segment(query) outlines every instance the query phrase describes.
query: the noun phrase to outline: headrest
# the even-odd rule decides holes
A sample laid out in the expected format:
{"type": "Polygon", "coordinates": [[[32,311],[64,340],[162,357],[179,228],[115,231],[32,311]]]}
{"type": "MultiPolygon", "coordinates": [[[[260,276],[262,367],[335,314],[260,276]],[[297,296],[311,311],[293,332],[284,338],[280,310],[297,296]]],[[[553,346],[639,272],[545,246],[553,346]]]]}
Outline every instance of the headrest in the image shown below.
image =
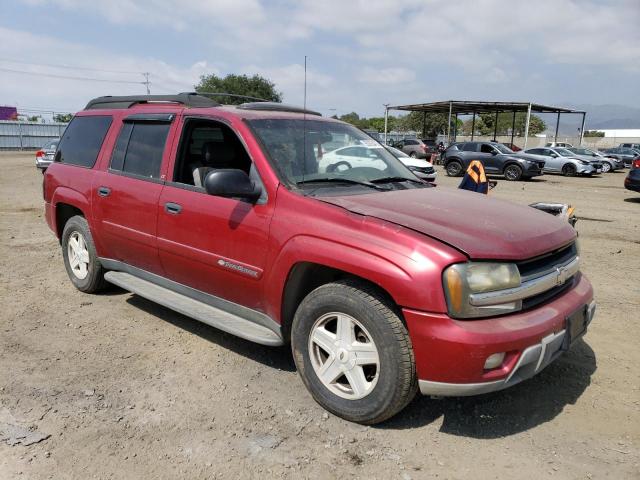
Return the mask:
{"type": "Polygon", "coordinates": [[[227,142],[207,142],[203,144],[202,151],[202,160],[204,164],[216,168],[227,168],[232,167],[236,156],[235,146],[227,142]]]}

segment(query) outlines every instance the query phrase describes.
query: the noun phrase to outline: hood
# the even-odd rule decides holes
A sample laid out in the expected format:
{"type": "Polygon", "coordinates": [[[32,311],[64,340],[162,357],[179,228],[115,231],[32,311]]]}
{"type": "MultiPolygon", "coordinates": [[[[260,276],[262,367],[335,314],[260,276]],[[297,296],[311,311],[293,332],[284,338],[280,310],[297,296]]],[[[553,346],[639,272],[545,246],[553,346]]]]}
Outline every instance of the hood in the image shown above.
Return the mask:
{"type": "Polygon", "coordinates": [[[589,162],[590,163],[601,163],[603,159],[599,158],[585,155],[574,155],[574,157],[580,160],[589,162]]]}
{"type": "Polygon", "coordinates": [[[518,205],[473,192],[443,188],[425,188],[358,195],[331,197],[321,197],[322,201],[339,206],[357,214],[373,217],[405,227],[441,241],[454,247],[473,259],[522,260],[543,254],[565,245],[575,239],[576,233],[568,223],[548,214],[527,206],[518,205]]]}
{"type": "Polygon", "coordinates": [[[433,165],[428,161],[421,159],[415,159],[411,157],[400,157],[402,158],[397,158],[406,166],[416,167],[423,168],[432,167],[433,165]]]}
{"type": "Polygon", "coordinates": [[[540,155],[533,154],[522,152],[515,152],[512,154],[508,154],[508,157],[517,159],[521,159],[528,160],[536,162],[545,161],[547,157],[540,155]]]}

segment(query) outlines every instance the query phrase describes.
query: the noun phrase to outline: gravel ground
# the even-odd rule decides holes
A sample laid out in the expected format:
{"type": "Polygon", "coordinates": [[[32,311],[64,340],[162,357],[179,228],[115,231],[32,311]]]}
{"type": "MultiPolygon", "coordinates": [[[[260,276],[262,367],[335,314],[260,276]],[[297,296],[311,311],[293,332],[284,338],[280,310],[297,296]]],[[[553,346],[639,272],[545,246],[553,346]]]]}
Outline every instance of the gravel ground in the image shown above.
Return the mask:
{"type": "MultiPolygon", "coordinates": [[[[595,287],[598,311],[588,335],[575,348],[535,378],[506,391],[473,398],[434,399],[419,397],[398,416],[376,427],[359,427],[328,414],[313,402],[296,373],[288,348],[267,348],[238,339],[118,289],[94,297],[76,291],[66,277],[58,243],[43,220],[41,176],[33,166],[33,154],[0,154],[3,172],[0,181],[0,479],[11,478],[337,478],[524,478],[611,479],[640,478],[640,321],[640,195],[622,189],[624,172],[589,178],[565,178],[551,175],[529,182],[500,182],[492,195],[524,204],[542,200],[569,202],[576,205],[584,270],[595,287]]],[[[440,167],[440,188],[454,188],[460,179],[445,178],[440,167]]]]}

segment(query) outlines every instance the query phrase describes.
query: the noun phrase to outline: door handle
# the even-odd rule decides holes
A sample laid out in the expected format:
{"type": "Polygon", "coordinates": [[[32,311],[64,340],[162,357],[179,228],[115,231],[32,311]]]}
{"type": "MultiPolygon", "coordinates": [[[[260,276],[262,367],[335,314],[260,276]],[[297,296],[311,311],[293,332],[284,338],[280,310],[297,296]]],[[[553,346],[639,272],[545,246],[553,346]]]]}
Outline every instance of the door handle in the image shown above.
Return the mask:
{"type": "Polygon", "coordinates": [[[111,189],[107,187],[102,186],[98,188],[98,195],[102,197],[107,197],[111,193],[111,189]]]}
{"type": "Polygon", "coordinates": [[[167,202],[166,204],[165,202],[165,211],[170,214],[178,214],[181,212],[182,208],[179,204],[171,202],[167,202]]]}

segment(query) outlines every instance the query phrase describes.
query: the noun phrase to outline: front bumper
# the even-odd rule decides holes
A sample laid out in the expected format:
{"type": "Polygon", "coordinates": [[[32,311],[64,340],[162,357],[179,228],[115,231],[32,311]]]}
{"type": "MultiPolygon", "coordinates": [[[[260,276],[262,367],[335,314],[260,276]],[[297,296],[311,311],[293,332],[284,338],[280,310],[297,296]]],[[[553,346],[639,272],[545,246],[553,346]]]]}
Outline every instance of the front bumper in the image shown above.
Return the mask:
{"type": "Polygon", "coordinates": [[[597,174],[602,172],[602,165],[593,165],[591,164],[587,165],[583,165],[581,164],[577,166],[577,173],[582,174],[597,174]]]}
{"type": "Polygon", "coordinates": [[[533,376],[555,360],[562,352],[566,334],[566,319],[581,307],[588,305],[587,324],[592,320],[595,307],[592,288],[587,278],[578,273],[573,280],[573,285],[550,302],[530,310],[511,315],[480,320],[454,320],[446,315],[403,309],[414,351],[421,393],[428,395],[449,396],[462,396],[480,394],[507,388],[533,376]],[[506,352],[503,363],[496,369],[484,370],[485,361],[491,354],[506,352]]]}

